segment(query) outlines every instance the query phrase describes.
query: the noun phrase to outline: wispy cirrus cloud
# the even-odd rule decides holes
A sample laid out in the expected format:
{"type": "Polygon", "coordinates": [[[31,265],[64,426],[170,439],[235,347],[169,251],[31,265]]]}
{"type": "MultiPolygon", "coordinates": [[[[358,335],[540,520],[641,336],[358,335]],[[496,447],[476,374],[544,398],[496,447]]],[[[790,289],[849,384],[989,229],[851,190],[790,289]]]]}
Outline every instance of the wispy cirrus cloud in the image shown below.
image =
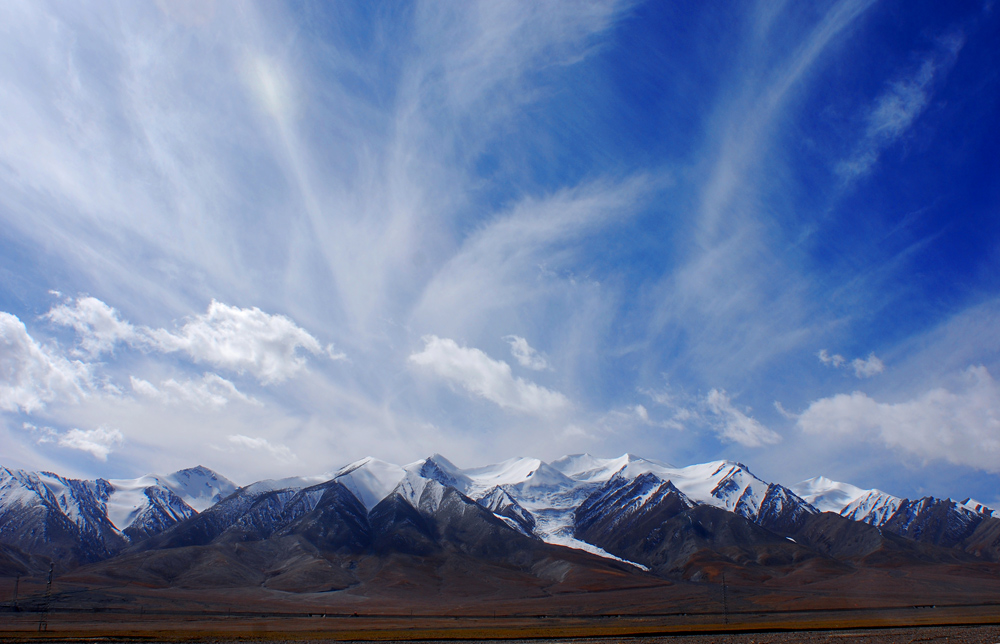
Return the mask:
{"type": "MultiPolygon", "coordinates": [[[[970,10],[914,11],[883,61],[863,58],[882,46],[888,14],[873,0],[837,0],[811,5],[766,1],[736,9],[712,3],[681,6],[590,0],[570,4],[472,0],[459,3],[416,2],[399,11],[372,10],[369,2],[301,5],[250,1],[234,12],[151,3],[86,6],[22,2],[0,5],[0,24],[13,25],[0,44],[0,162],[0,299],[28,325],[9,345],[13,376],[0,376],[0,408],[64,435],[70,427],[120,427],[131,459],[196,458],[208,439],[236,475],[284,466],[282,446],[311,466],[368,454],[409,460],[451,445],[472,463],[534,449],[615,451],[628,439],[634,451],[696,459],[791,449],[787,427],[799,417],[770,403],[777,397],[799,411],[850,375],[874,401],[913,400],[936,386],[902,387],[898,382],[930,370],[906,369],[905,353],[886,329],[910,328],[871,311],[893,298],[857,274],[887,274],[905,289],[918,281],[867,253],[856,229],[834,239],[825,226],[851,218],[839,202],[856,191],[874,232],[895,226],[897,199],[868,199],[859,177],[891,161],[887,151],[945,112],[986,99],[950,91],[952,57],[981,46],[970,10]],[[840,371],[816,369],[815,349],[867,345],[879,355],[826,355],[840,371]],[[662,377],[691,394],[635,400],[635,392],[662,377]],[[961,13],[964,32],[926,52],[927,37],[961,13]],[[24,292],[94,293],[52,307],[24,292]],[[468,399],[481,406],[481,432],[469,430],[468,399]],[[459,395],[424,396],[443,384],[459,395]]],[[[72,454],[39,429],[46,454],[72,454]]],[[[914,177],[914,209],[933,201],[914,177]]],[[[991,126],[961,134],[968,143],[991,126]]],[[[963,367],[983,360],[963,354],[963,367]]]]}
{"type": "Polygon", "coordinates": [[[295,455],[286,445],[274,444],[265,438],[261,437],[252,437],[240,434],[234,434],[227,437],[229,443],[242,448],[252,450],[264,452],[274,457],[284,461],[290,461],[295,459],[295,455]]]}
{"type": "MultiPolygon", "coordinates": [[[[654,421],[661,426],[678,430],[690,428],[712,433],[723,443],[732,443],[751,448],[777,444],[782,440],[782,436],[766,426],[752,416],[749,409],[741,410],[733,403],[731,397],[724,389],[712,388],[706,395],[697,396],[665,390],[639,390],[654,402],[656,406],[668,411],[668,419],[654,421]]],[[[649,410],[643,405],[638,405],[634,412],[646,422],[651,422],[649,410]]]]}
{"type": "Polygon", "coordinates": [[[781,442],[781,436],[744,412],[734,406],[729,396],[724,390],[712,389],[705,397],[704,403],[710,414],[710,422],[721,438],[726,441],[735,442],[747,447],[756,447],[781,442]]]}
{"type": "Polygon", "coordinates": [[[874,4],[874,0],[843,0],[824,5],[815,20],[799,22],[780,6],[758,9],[754,29],[737,45],[745,55],[739,77],[713,111],[696,158],[700,171],[690,187],[691,214],[679,209],[676,216],[690,216],[693,225],[676,246],[677,264],[669,266],[651,298],[655,301],[649,332],[655,342],[684,336],[687,348],[668,368],[671,378],[695,379],[707,386],[740,382],[758,368],[799,347],[812,333],[810,279],[799,269],[798,259],[775,233],[781,229],[775,195],[783,190],[776,178],[789,173],[784,124],[803,120],[796,104],[822,76],[826,64],[874,4]],[[780,26],[787,29],[786,55],[776,56],[766,44],[780,26]]]}
{"type": "Polygon", "coordinates": [[[933,94],[934,86],[953,66],[964,43],[965,37],[961,32],[952,32],[938,39],[937,48],[925,56],[915,72],[890,82],[884,92],[878,96],[867,111],[865,132],[853,155],[837,163],[836,171],[846,179],[851,180],[869,173],[883,151],[903,136],[926,108],[933,94]]]}
{"type": "Polygon", "coordinates": [[[130,380],[131,388],[135,393],[166,404],[183,404],[221,409],[234,400],[246,403],[260,405],[259,401],[239,391],[233,383],[213,373],[207,373],[199,380],[176,380],[172,378],[161,382],[158,387],[145,380],[131,376],[130,380]]]}
{"type": "Polygon", "coordinates": [[[469,234],[446,262],[426,285],[412,313],[415,322],[440,329],[483,329],[499,314],[523,309],[538,301],[556,298],[578,287],[575,280],[561,272],[570,270],[589,247],[585,242],[609,227],[635,216],[657,193],[667,181],[643,176],[634,176],[620,181],[597,181],[562,189],[540,197],[525,197],[469,234]],[[476,297],[481,292],[490,292],[490,298],[476,297]]]}

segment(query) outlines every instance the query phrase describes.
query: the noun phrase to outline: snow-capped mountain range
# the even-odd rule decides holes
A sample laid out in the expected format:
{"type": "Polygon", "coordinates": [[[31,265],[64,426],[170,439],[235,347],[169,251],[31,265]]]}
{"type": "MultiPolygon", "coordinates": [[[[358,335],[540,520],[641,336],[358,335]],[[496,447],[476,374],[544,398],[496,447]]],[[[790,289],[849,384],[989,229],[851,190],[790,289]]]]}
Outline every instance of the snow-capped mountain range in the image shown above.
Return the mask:
{"type": "Polygon", "coordinates": [[[32,472],[0,468],[0,542],[31,546],[29,550],[62,555],[68,550],[73,558],[85,561],[102,558],[119,550],[130,542],[155,534],[219,502],[237,489],[231,481],[207,468],[199,466],[164,476],[150,474],[137,479],[87,480],[70,479],[51,472],[32,472]]]}
{"type": "Polygon", "coordinates": [[[815,507],[823,511],[835,512],[847,518],[881,528],[887,529],[896,534],[916,540],[934,543],[938,545],[953,546],[971,535],[984,520],[998,516],[992,509],[968,497],[963,501],[925,497],[914,501],[894,496],[876,489],[865,490],[849,484],[830,480],[824,477],[816,477],[791,486],[796,493],[815,507]]]}
{"type": "Polygon", "coordinates": [[[236,530],[240,539],[267,539],[317,511],[355,525],[359,543],[371,538],[373,515],[390,511],[398,516],[402,503],[424,516],[439,516],[444,505],[471,503],[496,521],[523,537],[553,545],[569,547],[646,568],[635,545],[681,512],[699,512],[712,521],[741,521],[756,525],[734,531],[756,541],[773,537],[797,543],[797,536],[826,512],[910,539],[940,546],[970,548],[975,541],[977,557],[998,549],[992,538],[972,537],[983,521],[998,521],[993,510],[971,499],[960,502],[929,497],[913,501],[819,477],[787,487],[759,479],[742,463],[723,461],[680,467],[628,454],[607,460],[584,454],[567,456],[548,463],[536,458],[515,458],[492,465],[463,469],[437,454],[402,467],[369,457],[344,466],[331,475],[262,481],[240,488],[221,475],[201,466],[163,476],[151,475],[129,480],[76,480],[45,472],[0,469],[0,541],[21,551],[76,563],[95,562],[135,547],[170,547],[208,543],[236,530]],[[641,531],[634,539],[626,533],[641,531]]]}

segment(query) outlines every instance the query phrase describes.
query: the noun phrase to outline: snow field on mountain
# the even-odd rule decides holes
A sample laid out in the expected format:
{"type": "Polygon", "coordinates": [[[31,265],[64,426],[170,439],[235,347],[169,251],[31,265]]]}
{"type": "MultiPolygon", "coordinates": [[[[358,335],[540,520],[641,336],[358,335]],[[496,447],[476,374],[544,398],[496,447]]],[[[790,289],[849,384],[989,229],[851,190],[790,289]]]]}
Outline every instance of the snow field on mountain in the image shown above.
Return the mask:
{"type": "MultiPolygon", "coordinates": [[[[904,536],[912,529],[916,538],[933,512],[947,512],[953,534],[963,534],[996,513],[973,499],[957,502],[926,497],[915,502],[818,476],[787,488],[763,481],[738,462],[718,461],[680,468],[628,454],[606,460],[585,454],[566,456],[549,463],[536,458],[514,458],[492,465],[463,469],[437,454],[402,467],[369,457],[351,463],[332,474],[259,481],[239,489],[221,475],[200,466],[164,476],[148,475],[134,479],[79,481],[44,472],[40,473],[0,469],[0,519],[13,516],[14,509],[40,507],[64,516],[80,528],[81,534],[100,535],[108,532],[109,524],[127,539],[141,539],[206,510],[237,520],[267,493],[285,491],[260,512],[280,513],[293,498],[297,516],[315,508],[328,486],[318,485],[332,480],[343,484],[369,512],[381,501],[394,492],[423,513],[432,515],[438,512],[449,488],[454,488],[494,514],[510,528],[552,544],[575,548],[613,559],[619,558],[576,538],[576,512],[595,491],[616,478],[629,482],[648,474],[650,480],[608,492],[609,505],[603,511],[624,517],[660,503],[667,481],[692,503],[710,504],[765,526],[786,525],[804,512],[833,511],[847,518],[880,527],[887,525],[904,536]],[[225,504],[218,502],[236,492],[225,504]]],[[[614,515],[608,525],[618,525],[614,515]]]]}
{"type": "Polygon", "coordinates": [[[790,489],[799,496],[821,511],[839,513],[846,507],[867,493],[868,491],[849,484],[834,481],[822,476],[818,476],[793,485],[790,489]]]}
{"type": "Polygon", "coordinates": [[[343,467],[333,478],[338,481],[355,495],[369,511],[395,489],[406,473],[403,467],[370,457],[367,457],[343,467]]]}

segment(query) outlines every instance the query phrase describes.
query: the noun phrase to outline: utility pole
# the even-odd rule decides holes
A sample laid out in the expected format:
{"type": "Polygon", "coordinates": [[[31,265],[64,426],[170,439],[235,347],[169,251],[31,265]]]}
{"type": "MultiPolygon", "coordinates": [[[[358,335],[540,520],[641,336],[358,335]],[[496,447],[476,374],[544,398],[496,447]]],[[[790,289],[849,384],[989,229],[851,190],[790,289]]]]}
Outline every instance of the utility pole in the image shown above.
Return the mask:
{"type": "Polygon", "coordinates": [[[50,569],[48,573],[47,582],[42,612],[39,623],[38,632],[47,631],[47,617],[51,596],[51,590],[54,567],[54,562],[50,562],[50,569]]]}
{"type": "Polygon", "coordinates": [[[728,610],[728,599],[727,586],[725,577],[725,573],[723,571],[722,575],[723,597],[724,612],[724,616],[725,624],[728,625],[729,623],[728,610]]]}
{"type": "Polygon", "coordinates": [[[15,586],[13,600],[13,611],[18,612],[19,610],[17,602],[18,596],[19,584],[20,574],[17,574],[15,582],[15,586]]]}

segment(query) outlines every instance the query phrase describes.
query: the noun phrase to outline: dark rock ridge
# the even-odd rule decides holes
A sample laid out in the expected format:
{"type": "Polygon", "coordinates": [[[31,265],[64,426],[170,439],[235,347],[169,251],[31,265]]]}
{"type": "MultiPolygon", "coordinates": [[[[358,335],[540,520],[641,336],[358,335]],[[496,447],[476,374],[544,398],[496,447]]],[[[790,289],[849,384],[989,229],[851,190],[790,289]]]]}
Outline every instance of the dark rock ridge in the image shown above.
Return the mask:
{"type": "MultiPolygon", "coordinates": [[[[444,570],[477,570],[484,565],[495,574],[562,579],[574,569],[603,570],[695,580],[716,579],[720,573],[757,582],[807,569],[837,576],[862,567],[938,563],[957,564],[1000,559],[1000,521],[955,502],[928,497],[915,502],[900,500],[880,526],[828,512],[822,513],[784,486],[763,482],[738,463],[711,464],[702,470],[713,484],[710,495],[700,501],[689,497],[672,481],[650,471],[629,475],[627,465],[604,481],[572,478],[534,459],[523,469],[522,482],[483,483],[437,455],[411,466],[389,495],[363,488],[367,470],[347,488],[341,477],[367,465],[342,469],[337,478],[299,489],[295,480],[259,482],[239,489],[198,514],[166,486],[151,486],[141,490],[146,500],[127,528],[119,532],[106,516],[114,486],[106,480],[78,481],[53,474],[0,470],[0,576],[40,573],[52,560],[64,570],[82,566],[102,576],[157,585],[221,586],[260,585],[279,590],[334,590],[358,584],[364,571],[403,562],[439,580],[444,570]],[[561,542],[571,536],[619,559],[605,558],[545,542],[541,537],[561,542]],[[552,533],[553,520],[563,531],[552,533]]],[[[188,470],[194,488],[211,479],[208,469],[188,470]]],[[[691,494],[707,494],[689,481],[677,480],[691,494]]]]}
{"type": "Polygon", "coordinates": [[[953,501],[949,499],[944,500],[931,497],[925,497],[917,501],[904,500],[896,511],[881,527],[897,534],[914,540],[946,547],[956,546],[972,535],[985,517],[973,511],[960,507],[953,501]]]}
{"type": "Polygon", "coordinates": [[[148,500],[147,506],[140,510],[130,524],[121,532],[130,542],[137,542],[161,532],[179,522],[193,516],[197,513],[170,489],[163,487],[150,486],[143,490],[143,494],[148,500]]]}
{"type": "Polygon", "coordinates": [[[694,503],[669,482],[665,482],[652,474],[644,474],[630,481],[616,476],[586,499],[576,512],[576,536],[622,558],[642,564],[661,574],[679,574],[696,580],[708,564],[758,567],[788,566],[818,555],[814,552],[754,523],[735,513],[707,505],[694,503]]]}
{"type": "Polygon", "coordinates": [[[119,551],[128,543],[106,517],[105,505],[112,486],[105,480],[87,481],[64,478],[50,472],[34,473],[0,468],[0,493],[5,502],[0,505],[0,542],[24,552],[66,562],[70,565],[106,559],[119,551]],[[43,476],[55,488],[55,492],[42,480],[43,476]]]}
{"type": "Polygon", "coordinates": [[[539,541],[526,535],[457,490],[429,480],[417,491],[400,486],[369,511],[349,489],[335,480],[290,494],[288,490],[241,490],[213,508],[126,550],[122,555],[87,568],[87,574],[158,585],[177,585],[190,587],[260,585],[275,589],[301,591],[338,590],[358,583],[358,563],[377,561],[383,565],[430,566],[436,577],[441,570],[474,569],[484,565],[493,570],[535,578],[551,574],[551,561],[562,561],[561,575],[574,568],[607,568],[619,575],[633,567],[539,541]]]}
{"type": "Polygon", "coordinates": [[[500,486],[496,486],[478,499],[478,503],[499,517],[508,519],[522,532],[527,535],[532,535],[536,522],[534,516],[517,502],[509,493],[500,486]]]}

